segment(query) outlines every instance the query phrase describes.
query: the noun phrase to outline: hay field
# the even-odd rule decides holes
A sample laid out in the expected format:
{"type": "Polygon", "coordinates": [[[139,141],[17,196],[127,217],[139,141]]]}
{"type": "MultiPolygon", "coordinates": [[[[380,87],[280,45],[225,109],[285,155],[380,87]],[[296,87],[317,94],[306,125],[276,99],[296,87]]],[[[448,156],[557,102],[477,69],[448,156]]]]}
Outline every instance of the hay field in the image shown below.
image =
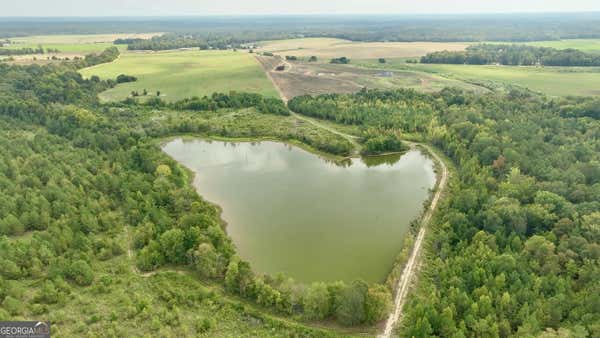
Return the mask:
{"type": "Polygon", "coordinates": [[[434,51],[449,50],[451,51],[462,50],[469,46],[469,43],[449,43],[427,42],[355,42],[347,40],[330,38],[305,38],[297,39],[266,41],[257,43],[259,47],[257,50],[263,52],[271,52],[278,55],[292,55],[300,57],[304,57],[315,56],[328,59],[345,56],[351,59],[393,58],[412,57],[418,57],[434,51]]]}
{"type": "Polygon", "coordinates": [[[243,52],[223,51],[181,51],[150,52],[125,52],[114,62],[84,69],[80,72],[86,77],[96,75],[105,79],[109,78],[113,79],[122,74],[132,75],[137,77],[139,81],[121,84],[100,94],[101,99],[109,101],[122,100],[130,96],[132,91],[141,92],[145,89],[154,96],[159,90],[162,98],[168,101],[173,101],[188,97],[209,95],[215,92],[241,91],[258,93],[274,97],[278,96],[276,91],[259,64],[252,54],[243,52]]]}

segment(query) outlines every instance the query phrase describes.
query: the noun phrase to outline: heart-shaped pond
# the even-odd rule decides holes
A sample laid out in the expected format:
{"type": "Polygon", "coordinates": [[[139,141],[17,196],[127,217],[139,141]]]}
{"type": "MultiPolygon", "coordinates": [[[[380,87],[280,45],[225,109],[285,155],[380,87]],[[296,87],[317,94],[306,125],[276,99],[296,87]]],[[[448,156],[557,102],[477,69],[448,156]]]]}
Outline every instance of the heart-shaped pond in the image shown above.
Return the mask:
{"type": "Polygon", "coordinates": [[[363,279],[369,282],[380,282],[384,280],[400,250],[410,222],[419,215],[435,181],[433,162],[416,149],[399,156],[377,158],[378,164],[356,158],[345,166],[337,165],[299,148],[275,142],[241,143],[176,139],[165,144],[162,149],[173,158],[196,173],[194,184],[199,194],[208,200],[221,206],[223,210],[222,217],[228,223],[227,231],[234,241],[241,257],[250,262],[256,272],[273,274],[282,272],[301,282],[363,279]]]}

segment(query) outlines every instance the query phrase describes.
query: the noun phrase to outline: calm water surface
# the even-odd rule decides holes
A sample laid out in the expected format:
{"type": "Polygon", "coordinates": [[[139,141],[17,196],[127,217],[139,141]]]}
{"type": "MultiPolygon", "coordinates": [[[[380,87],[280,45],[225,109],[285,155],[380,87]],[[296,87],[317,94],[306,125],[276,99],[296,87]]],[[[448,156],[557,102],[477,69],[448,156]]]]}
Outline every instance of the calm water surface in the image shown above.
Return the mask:
{"type": "Polygon", "coordinates": [[[345,166],[339,166],[301,149],[276,142],[238,143],[198,140],[176,139],[162,146],[165,152],[197,174],[193,183],[200,195],[223,208],[222,218],[228,223],[227,231],[234,241],[241,257],[250,262],[256,272],[273,274],[282,272],[302,282],[363,279],[369,282],[383,282],[401,246],[410,222],[421,212],[423,204],[435,182],[433,162],[418,151],[410,151],[402,156],[386,157],[367,161],[355,158],[345,166]]]}

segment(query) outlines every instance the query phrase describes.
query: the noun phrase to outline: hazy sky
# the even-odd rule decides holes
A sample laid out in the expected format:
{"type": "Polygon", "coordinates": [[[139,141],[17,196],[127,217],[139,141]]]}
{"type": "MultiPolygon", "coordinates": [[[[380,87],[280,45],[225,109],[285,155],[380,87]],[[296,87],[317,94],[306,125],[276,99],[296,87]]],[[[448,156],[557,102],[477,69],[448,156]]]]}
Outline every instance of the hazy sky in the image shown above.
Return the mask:
{"type": "Polygon", "coordinates": [[[600,0],[432,0],[298,0],[291,1],[277,0],[116,0],[3,0],[0,6],[0,16],[143,16],[189,15],[204,15],[223,14],[228,15],[251,14],[364,14],[381,13],[385,14],[418,13],[438,13],[509,12],[545,12],[568,11],[600,11],[600,0]]]}

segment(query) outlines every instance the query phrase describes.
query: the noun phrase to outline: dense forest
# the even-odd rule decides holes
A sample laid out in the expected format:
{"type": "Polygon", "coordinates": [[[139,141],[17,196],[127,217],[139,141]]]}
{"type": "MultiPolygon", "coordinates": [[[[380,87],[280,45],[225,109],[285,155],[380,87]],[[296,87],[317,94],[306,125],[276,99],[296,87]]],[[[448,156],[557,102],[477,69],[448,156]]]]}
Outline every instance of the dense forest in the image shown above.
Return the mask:
{"type": "Polygon", "coordinates": [[[499,44],[480,44],[471,46],[464,51],[443,51],[431,53],[421,57],[421,63],[436,64],[460,64],[483,65],[495,64],[517,66],[529,66],[533,65],[552,66],[600,66],[600,55],[587,53],[573,49],[560,50],[552,48],[511,44],[513,45],[499,44]]]}
{"type": "MultiPolygon", "coordinates": [[[[114,237],[131,231],[131,247],[136,253],[136,270],[151,271],[164,266],[185,266],[205,280],[222,283],[226,291],[252,301],[275,312],[308,320],[334,319],[347,326],[377,322],[385,317],[391,305],[391,293],[385,286],[360,282],[313,283],[305,286],[283,276],[263,276],[254,273],[249,264],[238,257],[235,248],[223,229],[217,208],[201,199],[189,183],[189,174],[160,150],[154,140],[167,136],[190,132],[235,137],[237,128],[208,124],[203,115],[214,121],[216,111],[248,108],[266,116],[290,114],[281,100],[263,98],[254,94],[234,93],[184,100],[167,107],[158,99],[141,103],[132,98],[122,103],[99,105],[97,93],[113,85],[115,81],[102,81],[97,78],[84,79],[76,71],[77,67],[112,59],[114,48],[99,55],[89,56],[79,63],[66,63],[47,66],[18,66],[0,65],[0,79],[3,90],[0,96],[3,152],[0,161],[0,174],[2,206],[0,210],[0,285],[13,285],[16,280],[38,281],[41,295],[33,300],[39,315],[51,305],[64,301],[73,288],[94,286],[98,281],[93,265],[124,254],[130,247],[114,237]],[[148,114],[162,108],[185,110],[190,118],[149,119],[148,114]]],[[[0,314],[4,319],[32,312],[24,305],[22,288],[3,288],[0,297],[0,314]]],[[[289,138],[328,150],[337,144],[327,139],[322,141],[294,126],[295,132],[277,136],[282,139],[289,138]]],[[[246,136],[259,136],[267,128],[258,128],[246,136]]]]}
{"type": "MultiPolygon", "coordinates": [[[[151,18],[99,18],[91,20],[83,20],[78,18],[32,19],[5,19],[0,22],[0,38],[30,35],[63,34],[100,34],[155,32],[172,32],[179,36],[192,35],[207,41],[226,41],[230,39],[237,41],[255,41],[304,37],[333,37],[359,41],[533,41],[584,38],[600,38],[600,13],[548,13],[544,14],[512,14],[410,15],[300,16],[283,16],[223,17],[151,18]]],[[[189,41],[184,40],[176,48],[184,48],[189,41]]]]}
{"type": "Polygon", "coordinates": [[[600,100],[588,98],[571,98],[551,99],[515,91],[506,95],[490,94],[479,96],[447,88],[438,94],[422,94],[405,90],[387,92],[365,91],[352,95],[344,94],[296,98],[289,104],[295,112],[340,122],[419,134],[444,152],[456,165],[451,190],[434,220],[428,244],[428,254],[416,293],[407,305],[401,336],[477,336],[481,337],[536,336],[543,331],[576,337],[600,335],[600,164],[600,125],[598,111],[600,100]]]}
{"type": "MultiPolygon", "coordinates": [[[[134,271],[145,272],[172,266],[187,269],[204,281],[223,285],[224,291],[279,314],[307,321],[334,320],[344,325],[373,324],[383,319],[391,308],[391,285],[368,284],[363,281],[301,284],[283,276],[256,275],[249,263],[241,259],[223,228],[218,209],[201,198],[189,183],[190,174],[162,152],[156,143],[165,137],[184,134],[225,137],[270,138],[304,144],[318,150],[347,157],[353,145],[332,135],[315,135],[291,119],[288,107],[297,113],[359,127],[364,154],[405,150],[401,138],[408,137],[436,145],[455,165],[452,184],[431,227],[426,264],[416,292],[407,306],[402,336],[524,336],[556,331],[567,336],[600,336],[600,100],[589,98],[549,98],[519,91],[479,95],[449,88],[431,95],[410,90],[380,91],[296,97],[287,106],[280,100],[247,93],[219,93],[167,103],[156,97],[101,104],[96,94],[115,85],[117,80],[84,79],[76,70],[117,59],[119,51],[113,47],[101,53],[63,64],[18,66],[0,65],[0,176],[0,318],[47,314],[50,306],[64,304],[77,289],[103,297],[113,279],[98,275],[96,266],[134,250],[134,271]]],[[[152,306],[142,301],[115,309],[113,317],[148,319],[152,306]]],[[[196,332],[209,332],[214,323],[201,321],[196,332]]],[[[171,316],[154,314],[153,320],[169,322],[171,316]]],[[[318,335],[309,329],[289,335],[318,335]]],[[[186,302],[187,294],[168,303],[186,302]]],[[[109,320],[90,316],[89,323],[109,320]]]]}

